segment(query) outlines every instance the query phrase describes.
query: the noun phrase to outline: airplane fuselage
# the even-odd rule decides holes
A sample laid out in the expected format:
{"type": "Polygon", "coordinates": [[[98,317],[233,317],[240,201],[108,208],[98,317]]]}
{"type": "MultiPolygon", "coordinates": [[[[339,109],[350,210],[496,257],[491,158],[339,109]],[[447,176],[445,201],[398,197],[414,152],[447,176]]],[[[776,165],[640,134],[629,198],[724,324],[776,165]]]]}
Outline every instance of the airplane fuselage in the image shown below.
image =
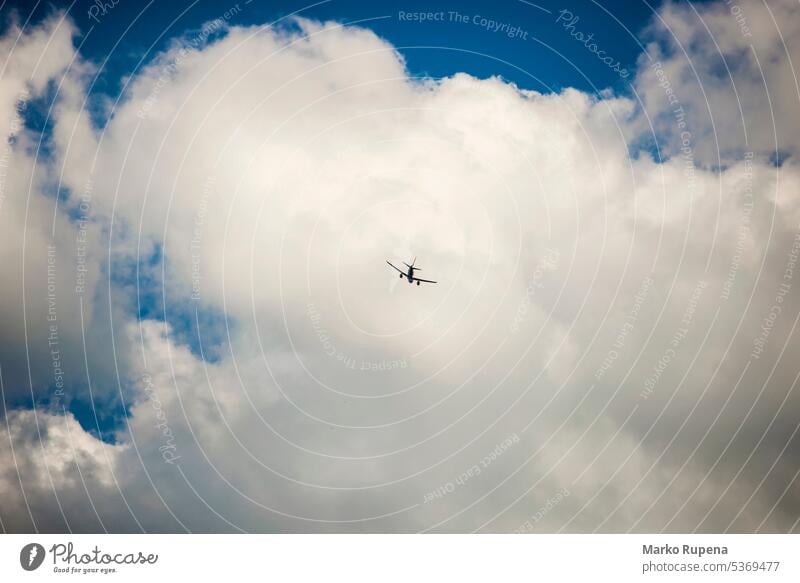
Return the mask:
{"type": "Polygon", "coordinates": [[[401,279],[404,278],[411,284],[415,283],[419,285],[424,282],[425,283],[436,284],[437,282],[432,280],[422,279],[415,277],[415,272],[421,268],[415,268],[414,266],[416,259],[410,264],[403,262],[408,271],[404,271],[387,260],[386,263],[398,272],[401,279]]]}

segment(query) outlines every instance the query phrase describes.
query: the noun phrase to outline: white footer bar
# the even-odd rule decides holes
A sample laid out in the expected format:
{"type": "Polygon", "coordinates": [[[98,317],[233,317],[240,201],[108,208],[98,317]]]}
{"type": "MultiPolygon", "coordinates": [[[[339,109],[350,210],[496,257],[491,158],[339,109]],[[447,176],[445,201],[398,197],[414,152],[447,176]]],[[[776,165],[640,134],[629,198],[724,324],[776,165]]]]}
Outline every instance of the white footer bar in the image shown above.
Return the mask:
{"type": "Polygon", "coordinates": [[[768,581],[773,582],[800,581],[800,535],[5,535],[0,537],[0,581],[174,581],[196,576],[204,582],[219,577],[222,582],[248,580],[290,582],[328,581],[354,583],[398,582],[547,581],[768,581]]]}

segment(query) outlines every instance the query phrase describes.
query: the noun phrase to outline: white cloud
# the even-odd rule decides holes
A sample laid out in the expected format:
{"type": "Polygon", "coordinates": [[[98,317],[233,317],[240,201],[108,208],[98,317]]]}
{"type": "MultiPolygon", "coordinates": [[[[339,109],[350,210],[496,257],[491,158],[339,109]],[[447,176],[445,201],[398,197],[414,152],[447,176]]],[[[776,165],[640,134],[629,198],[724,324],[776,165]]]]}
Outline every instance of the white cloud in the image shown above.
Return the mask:
{"type": "Polygon", "coordinates": [[[747,151],[765,154],[797,155],[800,146],[797,107],[800,96],[796,66],[800,45],[800,7],[792,1],[766,2],[746,0],[737,3],[715,2],[696,5],[668,2],[659,12],[646,36],[651,42],[647,45],[649,58],[642,56],[636,86],[651,117],[660,120],[659,128],[674,136],[672,149],[678,149],[681,131],[690,131],[693,153],[705,164],[723,164],[747,151]],[[688,128],[678,131],[672,112],[680,106],[686,111],[688,128]],[[673,103],[669,103],[664,87],[667,82],[675,89],[673,103]],[[659,62],[664,73],[663,79],[658,79],[654,67],[659,62]]]}

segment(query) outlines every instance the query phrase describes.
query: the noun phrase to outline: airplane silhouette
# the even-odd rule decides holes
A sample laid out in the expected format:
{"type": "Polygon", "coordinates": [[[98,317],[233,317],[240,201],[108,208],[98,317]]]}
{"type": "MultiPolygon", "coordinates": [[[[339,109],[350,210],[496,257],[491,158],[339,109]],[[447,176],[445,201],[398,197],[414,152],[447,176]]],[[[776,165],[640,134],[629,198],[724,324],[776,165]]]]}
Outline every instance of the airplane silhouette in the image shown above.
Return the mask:
{"type": "Polygon", "coordinates": [[[414,276],[414,272],[422,269],[415,266],[416,258],[414,258],[411,265],[404,262],[403,263],[408,269],[407,273],[397,267],[387,260],[387,264],[388,264],[397,271],[400,273],[399,277],[401,278],[405,277],[410,284],[415,282],[419,285],[424,282],[425,283],[430,283],[434,284],[438,282],[435,281],[418,278],[414,276]]]}

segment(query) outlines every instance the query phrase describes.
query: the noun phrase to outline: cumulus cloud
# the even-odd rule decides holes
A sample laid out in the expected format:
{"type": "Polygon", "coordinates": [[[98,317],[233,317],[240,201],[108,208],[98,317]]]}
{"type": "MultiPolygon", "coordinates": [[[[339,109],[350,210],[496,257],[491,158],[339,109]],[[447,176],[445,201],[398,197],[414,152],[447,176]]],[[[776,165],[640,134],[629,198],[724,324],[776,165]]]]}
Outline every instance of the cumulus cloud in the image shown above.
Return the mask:
{"type": "MultiPolygon", "coordinates": [[[[66,86],[55,97],[47,158],[21,145],[38,134],[20,129],[10,152],[21,160],[2,207],[8,261],[20,267],[2,306],[11,324],[1,339],[4,395],[29,395],[47,406],[33,411],[16,406],[6,413],[0,443],[0,515],[7,530],[238,531],[723,531],[790,531],[798,518],[795,379],[798,228],[798,167],[792,156],[775,165],[763,98],[750,74],[757,55],[767,64],[775,119],[797,119],[797,101],[781,74],[796,53],[796,30],[774,33],[757,4],[742,3],[759,41],[745,51],[738,23],[721,4],[695,9],[666,5],[648,30],[650,59],[642,57],[634,85],[637,96],[591,95],[570,88],[550,95],[524,90],[500,78],[479,79],[463,73],[439,80],[411,78],[397,49],[365,28],[297,19],[279,28],[231,27],[213,41],[179,40],[133,75],[105,127],[97,128],[84,109],[92,68],[70,49],[74,28],[59,16],[22,35],[26,41],[9,53],[17,70],[49,51],[47,40],[63,43],[42,75],[66,86]],[[57,248],[58,333],[69,363],[77,363],[59,409],[53,406],[52,355],[47,342],[47,248],[57,248]],[[83,429],[66,409],[73,398],[125,407],[112,440],[83,429]],[[394,251],[414,256],[439,286],[413,289],[383,263],[394,251]],[[748,97],[749,142],[741,140],[727,82],[748,97]],[[676,117],[667,86],[685,108],[691,156],[682,151],[682,118],[676,117]],[[86,255],[84,291],[75,291],[78,250],[86,255]],[[707,121],[699,107],[703,93],[715,93],[707,121]],[[91,207],[80,206],[89,185],[91,207]],[[63,194],[56,208],[52,184],[63,194]]],[[[794,133],[781,131],[779,150],[794,153],[794,133]]],[[[770,8],[775,14],[795,10],[787,1],[770,8]]],[[[27,85],[35,95],[46,91],[44,81],[27,85]]],[[[27,86],[22,79],[2,95],[27,86]]]]}
{"type": "Polygon", "coordinates": [[[6,272],[0,283],[3,300],[0,305],[4,324],[0,336],[6,402],[10,405],[40,405],[63,411],[74,398],[89,399],[88,379],[93,378],[102,394],[111,394],[114,380],[113,356],[107,331],[97,323],[110,317],[111,306],[98,286],[104,267],[103,225],[97,222],[91,210],[92,186],[90,182],[66,184],[65,178],[70,166],[58,163],[59,150],[30,126],[28,119],[57,119],[66,125],[76,116],[83,117],[84,81],[93,69],[73,51],[73,38],[77,31],[65,14],[55,14],[36,27],[23,31],[12,23],[2,39],[3,53],[8,55],[0,80],[3,112],[0,127],[4,139],[0,180],[0,228],[4,234],[0,255],[6,272]]]}
{"type": "Polygon", "coordinates": [[[795,66],[800,48],[800,7],[794,2],[764,2],[749,1],[740,3],[716,2],[697,4],[666,3],[643,36],[648,40],[647,53],[640,58],[640,70],[635,83],[649,113],[664,134],[672,136],[672,150],[680,146],[680,133],[689,130],[695,155],[706,165],[720,165],[751,151],[782,158],[798,154],[798,125],[797,106],[800,94],[795,66]],[[677,130],[674,111],[683,108],[688,125],[686,129],[677,130]],[[675,94],[671,97],[665,89],[669,84],[674,86],[675,94]]]}

